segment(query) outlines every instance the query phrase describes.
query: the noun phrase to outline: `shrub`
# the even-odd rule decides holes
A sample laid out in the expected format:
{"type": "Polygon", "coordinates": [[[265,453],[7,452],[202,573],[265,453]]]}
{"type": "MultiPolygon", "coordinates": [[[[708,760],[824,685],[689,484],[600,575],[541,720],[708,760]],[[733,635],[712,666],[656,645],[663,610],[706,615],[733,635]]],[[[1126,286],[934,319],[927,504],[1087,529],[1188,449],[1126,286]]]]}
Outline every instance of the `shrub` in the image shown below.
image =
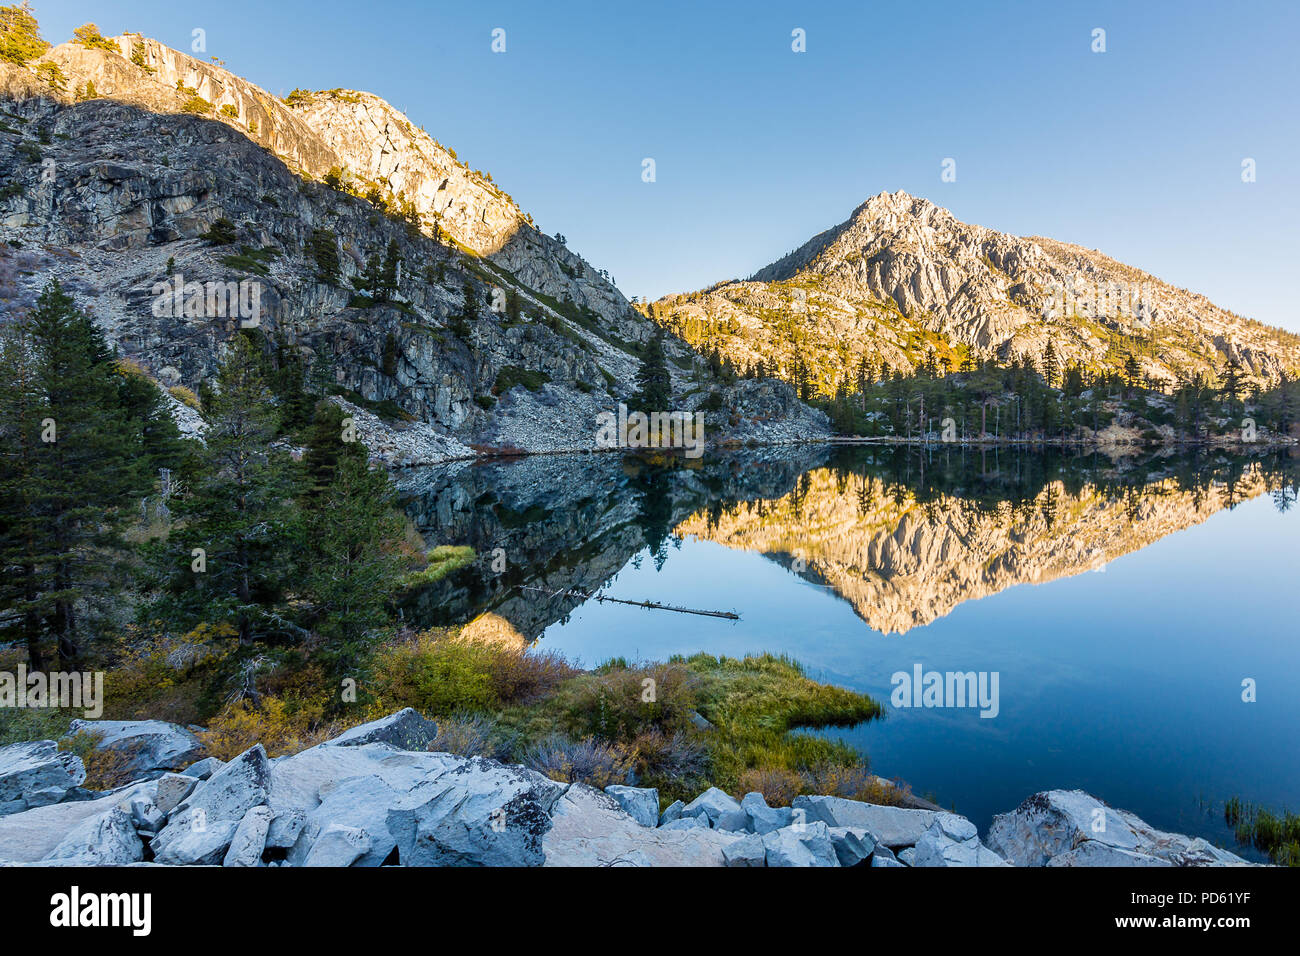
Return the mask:
{"type": "Polygon", "coordinates": [[[583,783],[599,789],[615,784],[627,784],[635,762],[635,754],[625,747],[596,740],[590,737],[575,741],[557,733],[529,749],[523,755],[524,764],[554,780],[567,783],[583,783]]]}
{"type": "Polygon", "coordinates": [[[466,546],[441,545],[429,550],[426,556],[427,564],[425,568],[407,575],[403,583],[407,588],[432,584],[470,564],[476,558],[473,548],[466,546]]]}
{"type": "Polygon", "coordinates": [[[169,394],[185,405],[197,411],[201,411],[201,406],[197,396],[190,388],[183,386],[173,386],[168,389],[169,394]]]}
{"type": "Polygon", "coordinates": [[[323,721],[321,708],[309,706],[292,707],[284,700],[270,696],[262,698],[260,706],[255,707],[245,700],[228,706],[210,720],[207,729],[197,734],[208,754],[227,761],[260,743],[271,757],[295,753],[328,740],[340,733],[341,727],[323,721]]]}
{"type": "MultiPolygon", "coordinates": [[[[37,740],[58,739],[64,735],[69,728],[72,714],[56,708],[0,707],[0,747],[13,743],[37,740]]],[[[12,667],[5,667],[7,671],[12,667]]]]}
{"type": "Polygon", "coordinates": [[[192,93],[181,106],[182,112],[199,115],[205,115],[211,112],[212,108],[212,104],[202,97],[192,93]]]}
{"type": "Polygon", "coordinates": [[[629,741],[645,731],[657,730],[669,734],[690,727],[690,714],[694,707],[694,681],[689,671],[678,662],[635,668],[608,664],[603,668],[580,677],[570,688],[566,710],[571,725],[582,734],[594,735],[609,740],[629,741]]]}
{"type": "Polygon", "coordinates": [[[102,739],[102,734],[83,730],[71,737],[59,741],[58,746],[60,750],[72,752],[81,758],[86,771],[86,778],[82,786],[94,790],[110,790],[130,783],[137,776],[132,770],[130,757],[121,751],[110,749],[95,749],[102,739]]]}
{"type": "Polygon", "coordinates": [[[223,216],[214,221],[207,231],[199,237],[213,245],[225,245],[233,243],[237,237],[236,227],[229,219],[223,216]]]}
{"type": "Polygon", "coordinates": [[[427,632],[416,637],[411,644],[383,648],[376,656],[373,669],[374,690],[379,709],[386,713],[408,705],[431,715],[449,715],[460,712],[483,712],[500,704],[493,685],[489,662],[490,648],[427,632]]]}
{"type": "Polygon", "coordinates": [[[497,399],[493,396],[489,395],[477,395],[474,399],[475,403],[481,408],[486,411],[490,411],[497,403],[497,399]]]}
{"type": "Polygon", "coordinates": [[[516,366],[505,366],[498,373],[492,390],[494,394],[499,395],[518,385],[523,385],[527,390],[535,392],[540,390],[550,379],[549,375],[541,371],[529,370],[516,366]]]}
{"type": "Polygon", "coordinates": [[[496,726],[495,721],[481,715],[462,713],[439,719],[437,733],[427,747],[428,751],[466,756],[480,755],[502,760],[508,756],[495,744],[496,726]]]}
{"type": "Polygon", "coordinates": [[[237,108],[231,104],[224,104],[220,109],[220,113],[225,116],[232,119],[237,119],[239,114],[237,108]]]}
{"type": "Polygon", "coordinates": [[[789,806],[795,797],[805,792],[805,779],[798,773],[784,768],[757,767],[744,770],[738,777],[736,790],[738,795],[756,791],[763,794],[769,804],[773,806],[789,806]]]}

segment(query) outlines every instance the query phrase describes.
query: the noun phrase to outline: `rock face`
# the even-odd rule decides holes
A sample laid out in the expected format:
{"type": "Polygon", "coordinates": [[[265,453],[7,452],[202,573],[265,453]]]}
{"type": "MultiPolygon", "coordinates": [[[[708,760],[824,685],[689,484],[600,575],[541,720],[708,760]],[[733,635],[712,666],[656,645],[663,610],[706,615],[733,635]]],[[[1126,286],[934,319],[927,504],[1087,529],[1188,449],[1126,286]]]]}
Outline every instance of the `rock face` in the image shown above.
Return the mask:
{"type": "Polygon", "coordinates": [[[80,786],[87,776],[81,758],[69,752],[59,751],[55,742],[47,740],[14,744],[0,748],[0,816],[60,802],[71,789],[80,786]]]}
{"type": "Polygon", "coordinates": [[[1013,811],[995,817],[988,833],[989,845],[1016,866],[1201,866],[1246,865],[1240,857],[1209,845],[1207,841],[1156,830],[1129,812],[1114,809],[1081,790],[1054,790],[1034,794],[1013,811]]]}
{"type": "Polygon", "coordinates": [[[802,810],[808,822],[821,822],[830,826],[862,828],[873,835],[876,843],[892,848],[915,845],[941,813],[932,811],[871,804],[832,796],[799,796],[791,803],[796,815],[802,810]]]}
{"type": "Polygon", "coordinates": [[[792,826],[769,832],[762,836],[765,852],[765,861],[767,867],[834,867],[840,864],[828,827],[819,821],[806,825],[792,826]]]}
{"type": "Polygon", "coordinates": [[[423,717],[413,709],[408,707],[387,717],[352,728],[328,742],[328,746],[357,746],[370,743],[384,743],[401,750],[424,750],[439,732],[436,723],[423,717]]]}
{"type": "Polygon", "coordinates": [[[833,796],[799,796],[791,808],[773,807],[756,791],[739,802],[716,786],[657,815],[658,795],[652,788],[611,787],[608,794],[581,783],[559,783],[528,769],[478,757],[400,749],[379,738],[419,731],[418,713],[403,711],[291,756],[269,760],[259,744],[220,767],[204,782],[178,773],[136,783],[96,798],[36,807],[0,818],[0,865],[124,865],[147,860],[160,865],[289,866],[681,866],[776,867],[1187,866],[1243,864],[1242,859],[1199,840],[1155,830],[1136,817],[1076,790],[1036,794],[1014,811],[996,818],[986,847],[969,819],[943,811],[875,805],[833,796]]]}
{"type": "Polygon", "coordinates": [[[399,859],[407,866],[454,865],[539,865],[546,859],[541,839],[551,826],[550,812],[565,788],[535,772],[503,765],[476,757],[440,776],[419,784],[388,813],[387,827],[396,840],[399,859]]]}
{"type": "Polygon", "coordinates": [[[118,866],[140,861],[143,857],[143,844],[136,832],[131,813],[118,806],[83,821],[72,829],[44,859],[45,862],[82,866],[118,866]]]}
{"type": "Polygon", "coordinates": [[[969,820],[950,813],[940,813],[914,846],[910,865],[917,867],[985,867],[1008,866],[1007,862],[980,842],[976,828],[969,820]]]}
{"type": "Polygon", "coordinates": [[[659,817],[659,801],[658,790],[654,788],[640,788],[617,785],[612,785],[605,788],[605,793],[614,798],[621,808],[640,824],[646,827],[656,827],[659,817]]]}
{"type": "MultiPolygon", "coordinates": [[[[31,69],[0,62],[0,94],[13,121],[0,127],[0,238],[22,242],[18,308],[30,303],[39,284],[54,275],[96,319],[125,357],[140,365],[165,388],[197,388],[215,372],[223,344],[248,321],[299,355],[323,388],[367,411],[364,439],[374,455],[395,466],[446,461],[496,449],[589,450],[596,447],[597,417],[631,395],[643,345],[656,329],[605,276],[554,238],[544,235],[487,174],[475,171],[373,94],[336,89],[278,99],[245,79],[136,34],[117,38],[118,52],[61,44],[38,61],[60,66],[69,89],[52,89],[31,69]],[[353,280],[391,247],[402,260],[395,291],[384,302],[357,293],[353,280]],[[181,277],[181,314],[158,314],[165,284],[181,277]],[[235,241],[215,247],[201,239],[219,218],[234,224],[235,241]],[[256,317],[226,307],[231,286],[246,305],[257,291],[256,317]],[[98,98],[76,103],[69,91],[93,82],[98,98]]],[[[713,383],[723,407],[707,412],[706,441],[807,440],[828,434],[825,418],[802,405],[782,383],[713,383]]],[[[687,378],[695,353],[670,336],[668,370],[686,411],[710,397],[687,378]]],[[[191,410],[176,400],[175,413],[188,434],[200,431],[191,410]]]]}
{"type": "Polygon", "coordinates": [[[828,368],[841,368],[840,347],[847,347],[854,370],[861,355],[909,370],[923,360],[926,341],[967,346],[984,354],[1041,356],[1050,340],[1061,359],[1117,369],[1126,357],[1108,350],[1113,336],[1138,336],[1155,341],[1160,359],[1142,358],[1143,373],[1162,380],[1217,369],[1231,360],[1257,376],[1273,375],[1300,362],[1300,338],[1279,329],[1259,326],[1198,296],[1089,249],[1040,237],[1023,238],[960,222],[947,210],[901,191],[871,196],[845,221],[743,281],[722,282],[702,292],[667,297],[654,303],[654,314],[671,327],[707,324],[722,353],[744,367],[761,360],[789,367],[797,355],[828,368]],[[793,316],[802,332],[798,347],[782,330],[779,320],[793,316]]]}
{"type": "Polygon", "coordinates": [[[97,737],[96,749],[111,751],[125,758],[127,771],[139,774],[157,770],[174,770],[189,765],[202,751],[202,745],[196,736],[186,728],[168,722],[152,720],[140,721],[87,720],[78,719],[71,722],[68,737],[86,733],[97,737]]]}

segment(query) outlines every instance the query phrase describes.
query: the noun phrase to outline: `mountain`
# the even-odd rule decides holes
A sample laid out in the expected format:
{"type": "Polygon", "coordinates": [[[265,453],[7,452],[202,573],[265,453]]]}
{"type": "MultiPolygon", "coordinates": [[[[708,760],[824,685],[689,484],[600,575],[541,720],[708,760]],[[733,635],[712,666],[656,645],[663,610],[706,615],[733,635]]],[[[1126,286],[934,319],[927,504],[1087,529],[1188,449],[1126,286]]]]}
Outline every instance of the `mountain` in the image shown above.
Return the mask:
{"type": "Polygon", "coordinates": [[[947,210],[901,191],[872,196],[845,220],[743,281],[725,281],[695,293],[665,297],[647,306],[646,312],[699,348],[717,351],[743,369],[761,362],[786,373],[799,355],[817,374],[820,390],[830,394],[864,356],[903,371],[917,367],[931,350],[956,369],[969,357],[1042,357],[1050,341],[1062,361],[1081,363],[1091,370],[1122,369],[1131,353],[1151,380],[1167,383],[1201,372],[1211,377],[1233,362],[1261,381],[1300,368],[1300,337],[1223,310],[1204,298],[1086,248],[1040,237],[1019,237],[960,222],[947,210]]]}
{"type": "MultiPolygon", "coordinates": [[[[129,34],[89,46],[78,42],[56,46],[25,65],[0,63],[0,301],[15,315],[51,275],[60,279],[118,347],[177,400],[177,417],[215,370],[222,346],[247,320],[212,300],[212,288],[256,286],[259,326],[268,346],[299,354],[312,379],[358,415],[366,443],[397,465],[498,450],[588,449],[594,447],[598,415],[630,397],[652,325],[603,275],[557,238],[546,236],[502,189],[374,94],[341,89],[293,93],[282,100],[239,76],[139,35],[129,34]],[[160,289],[175,276],[201,290],[199,315],[159,315],[160,289]],[[390,280],[373,288],[382,260],[396,255],[390,280]]],[[[669,336],[665,346],[676,408],[692,410],[706,403],[709,441],[785,440],[826,433],[826,423],[779,382],[725,381],[712,376],[687,345],[669,336]]]]}
{"type": "MultiPolygon", "coordinates": [[[[1228,468],[1216,480],[1190,488],[1157,466],[1144,483],[1109,486],[1052,479],[1027,501],[997,501],[982,507],[963,494],[920,495],[918,489],[867,474],[848,474],[829,467],[802,474],[797,489],[778,498],[745,502],[718,513],[703,509],[675,526],[676,535],[713,541],[732,549],[759,552],[846,600],[869,627],[884,634],[903,634],[949,614],[963,602],[989,596],[1020,584],[1040,584],[1090,571],[1104,571],[1108,563],[1283,485],[1285,480],[1258,463],[1237,473],[1228,468]]],[[[1205,463],[1205,476],[1215,471],[1214,463],[1205,463]]]]}

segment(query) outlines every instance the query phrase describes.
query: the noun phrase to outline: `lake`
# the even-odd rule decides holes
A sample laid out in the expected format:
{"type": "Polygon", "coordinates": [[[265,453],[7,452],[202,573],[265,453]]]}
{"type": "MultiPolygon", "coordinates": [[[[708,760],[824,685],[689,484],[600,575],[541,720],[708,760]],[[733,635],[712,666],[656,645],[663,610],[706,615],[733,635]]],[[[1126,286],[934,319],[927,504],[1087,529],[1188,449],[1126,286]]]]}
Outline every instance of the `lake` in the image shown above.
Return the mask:
{"type": "Polygon", "coordinates": [[[421,623],[506,628],[589,667],[613,656],[645,661],[701,651],[736,656],[761,650],[789,654],[813,677],[871,694],[887,706],[887,717],[857,727],[823,730],[867,754],[873,770],[969,817],[982,827],[1039,789],[1081,788],[1156,825],[1235,848],[1222,816],[1222,800],[1235,795],[1276,809],[1300,807],[1300,664],[1295,587],[1300,558],[1300,521],[1294,508],[1300,459],[1272,453],[1252,458],[1217,452],[1124,459],[1056,450],[823,446],[721,452],[693,462],[612,455],[550,456],[423,469],[403,476],[406,505],[429,544],[470,544],[476,563],[424,592],[404,613],[421,623]],[[894,689],[919,671],[981,679],[997,706],[958,706],[962,681],[907,702],[894,689]],[[738,621],[584,599],[594,595],[738,613],[738,621]]]}

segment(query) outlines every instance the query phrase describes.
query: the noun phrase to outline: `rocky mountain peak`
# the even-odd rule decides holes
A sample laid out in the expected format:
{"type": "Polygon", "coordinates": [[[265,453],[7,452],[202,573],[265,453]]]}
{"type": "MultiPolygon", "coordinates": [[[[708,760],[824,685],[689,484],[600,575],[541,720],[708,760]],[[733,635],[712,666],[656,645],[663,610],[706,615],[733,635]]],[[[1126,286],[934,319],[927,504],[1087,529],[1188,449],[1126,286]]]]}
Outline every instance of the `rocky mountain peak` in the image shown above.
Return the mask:
{"type": "Polygon", "coordinates": [[[1181,376],[1220,374],[1231,362],[1263,380],[1300,369],[1300,336],[1245,319],[1197,295],[1090,249],[1041,237],[1022,237],[963,222],[942,206],[901,190],[876,194],[854,209],[847,219],[740,282],[726,282],[697,293],[667,297],[657,304],[656,315],[669,327],[699,329],[722,355],[743,367],[761,360],[782,369],[797,355],[835,369],[863,354],[905,370],[916,366],[928,350],[1040,359],[1050,341],[1060,361],[1118,370],[1134,354],[1147,377],[1171,383],[1181,376]]]}

